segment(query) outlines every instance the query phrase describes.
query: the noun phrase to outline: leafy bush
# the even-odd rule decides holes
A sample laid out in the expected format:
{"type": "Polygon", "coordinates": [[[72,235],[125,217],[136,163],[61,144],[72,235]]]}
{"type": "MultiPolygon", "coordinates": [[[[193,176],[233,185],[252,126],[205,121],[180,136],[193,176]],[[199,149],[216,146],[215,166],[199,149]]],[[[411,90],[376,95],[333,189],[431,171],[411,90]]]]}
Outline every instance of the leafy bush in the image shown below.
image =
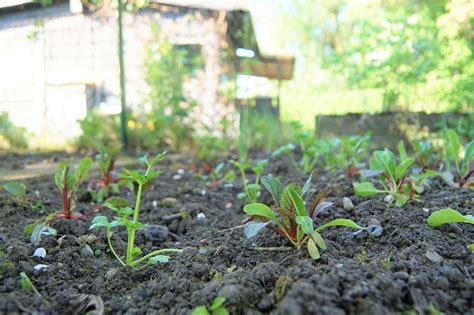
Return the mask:
{"type": "Polygon", "coordinates": [[[9,118],[8,113],[4,112],[0,112],[0,146],[6,146],[10,148],[19,149],[24,149],[28,147],[28,137],[27,132],[25,128],[17,127],[11,122],[9,118]]]}

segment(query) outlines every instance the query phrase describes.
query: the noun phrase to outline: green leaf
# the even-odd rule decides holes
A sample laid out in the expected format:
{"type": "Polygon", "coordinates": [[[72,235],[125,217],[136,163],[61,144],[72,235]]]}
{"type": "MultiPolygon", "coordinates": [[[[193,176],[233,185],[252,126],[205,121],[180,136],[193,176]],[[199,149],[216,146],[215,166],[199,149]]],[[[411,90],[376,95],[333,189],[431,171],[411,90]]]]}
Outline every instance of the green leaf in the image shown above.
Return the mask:
{"type": "Polygon", "coordinates": [[[311,234],[313,231],[313,221],[310,217],[306,215],[307,216],[296,216],[295,221],[302,229],[305,234],[311,234]]]}
{"type": "Polygon", "coordinates": [[[148,165],[152,166],[162,159],[167,153],[167,151],[164,151],[164,152],[157,154],[154,158],[149,161],[148,165]]]}
{"type": "Polygon", "coordinates": [[[230,314],[228,310],[223,307],[219,307],[221,308],[217,308],[217,309],[212,311],[212,315],[228,315],[230,314]]]}
{"type": "Polygon", "coordinates": [[[263,171],[268,162],[268,160],[266,159],[264,160],[260,160],[253,168],[252,166],[252,171],[257,175],[261,174],[263,171]]]}
{"type": "Polygon", "coordinates": [[[256,235],[257,234],[269,224],[273,221],[264,222],[256,221],[252,221],[244,225],[244,233],[247,238],[250,238],[256,235]]]}
{"type": "Polygon", "coordinates": [[[209,308],[209,310],[214,311],[220,308],[225,302],[225,298],[221,296],[219,296],[215,298],[213,302],[209,308]]]}
{"type": "Polygon", "coordinates": [[[34,246],[38,245],[41,241],[41,239],[43,232],[47,231],[48,227],[47,223],[43,221],[35,225],[35,226],[31,234],[30,240],[31,242],[34,246]]]}
{"type": "Polygon", "coordinates": [[[155,265],[159,263],[165,263],[169,262],[170,258],[170,256],[162,255],[157,255],[152,257],[148,260],[148,264],[151,265],[155,265]]]}
{"type": "Polygon", "coordinates": [[[457,134],[454,130],[450,129],[449,129],[446,134],[447,138],[447,143],[446,143],[448,158],[455,160],[453,161],[458,161],[459,157],[459,153],[461,149],[461,144],[459,138],[457,134]]]}
{"type": "Polygon", "coordinates": [[[317,246],[323,250],[326,250],[327,248],[326,242],[324,240],[320,234],[316,231],[314,231],[311,236],[312,240],[313,239],[317,246]]]}
{"type": "Polygon", "coordinates": [[[303,186],[302,191],[302,196],[304,197],[305,194],[310,190],[311,186],[312,178],[316,171],[317,170],[313,170],[307,180],[303,186]]]}
{"type": "Polygon", "coordinates": [[[406,159],[407,157],[406,149],[405,148],[404,142],[405,141],[401,140],[400,141],[398,144],[398,148],[400,161],[402,161],[406,159]]]}
{"type": "Polygon", "coordinates": [[[209,313],[206,307],[207,306],[202,305],[200,306],[199,306],[193,309],[192,314],[193,315],[209,315],[209,313]]]}
{"type": "Polygon", "coordinates": [[[129,201],[124,198],[120,197],[110,197],[105,201],[104,205],[108,208],[116,211],[121,208],[130,207],[129,201]]]}
{"type": "Polygon", "coordinates": [[[395,198],[396,201],[395,204],[397,207],[401,207],[407,203],[409,199],[409,196],[406,194],[397,194],[397,196],[395,198]]]}
{"type": "Polygon", "coordinates": [[[272,154],[273,157],[277,157],[282,155],[283,154],[288,153],[294,150],[295,149],[295,145],[291,143],[288,144],[283,146],[282,146],[274,151],[272,154]]]}
{"type": "Polygon", "coordinates": [[[468,172],[471,160],[473,159],[474,153],[474,141],[470,141],[466,146],[464,157],[463,165],[462,170],[463,175],[464,175],[468,172]]]}
{"type": "Polygon", "coordinates": [[[302,199],[300,194],[290,187],[288,190],[289,198],[290,196],[293,205],[296,211],[296,214],[299,216],[307,216],[307,213],[303,199],[302,199]]]}
{"type": "Polygon", "coordinates": [[[92,221],[92,223],[90,227],[89,228],[90,230],[102,227],[108,229],[110,228],[110,224],[107,217],[105,216],[96,216],[92,221]]]}
{"type": "Polygon", "coordinates": [[[330,222],[316,228],[316,232],[317,230],[318,232],[324,229],[335,226],[339,226],[348,227],[361,230],[361,229],[365,229],[349,219],[336,219],[331,221],[330,222]]]}
{"type": "Polygon", "coordinates": [[[264,176],[261,178],[261,182],[266,189],[270,192],[273,198],[277,205],[278,205],[281,198],[281,196],[283,189],[281,183],[277,178],[270,176],[264,176]]]}
{"type": "Polygon", "coordinates": [[[470,252],[473,253],[474,253],[474,242],[473,244],[469,244],[467,247],[470,252]]]}
{"type": "Polygon", "coordinates": [[[64,181],[65,176],[67,176],[68,169],[69,167],[69,163],[65,161],[59,163],[56,169],[55,176],[55,183],[58,189],[61,190],[63,189],[64,181]]]}
{"type": "Polygon", "coordinates": [[[76,178],[76,184],[79,185],[87,176],[92,165],[93,161],[90,157],[86,157],[81,160],[78,165],[74,173],[74,174],[76,178]]]}
{"type": "Polygon", "coordinates": [[[16,197],[22,197],[26,195],[26,189],[27,189],[25,185],[21,183],[17,182],[9,182],[3,186],[6,191],[12,195],[16,197]]]}
{"type": "Polygon", "coordinates": [[[293,204],[289,191],[292,190],[299,192],[301,191],[301,188],[299,184],[295,183],[289,183],[284,189],[281,196],[280,207],[284,209],[291,209],[293,204]]]}
{"type": "Polygon", "coordinates": [[[415,161],[415,159],[413,158],[408,158],[403,160],[402,160],[400,164],[396,167],[395,172],[395,179],[398,180],[402,179],[407,173],[409,168],[415,161]]]}
{"type": "Polygon", "coordinates": [[[247,205],[243,207],[244,212],[252,216],[260,216],[268,218],[274,221],[278,220],[277,219],[275,214],[272,209],[265,205],[266,204],[258,203],[253,203],[247,205]]]}
{"type": "Polygon", "coordinates": [[[437,227],[444,224],[451,223],[465,223],[474,224],[474,217],[469,215],[462,215],[457,211],[451,208],[446,208],[434,212],[429,216],[427,220],[428,224],[432,227],[437,227]]]}
{"type": "Polygon", "coordinates": [[[357,183],[353,183],[354,190],[357,196],[362,197],[368,197],[376,195],[379,192],[373,184],[369,182],[365,182],[359,183],[355,182],[357,183]]]}
{"type": "Polygon", "coordinates": [[[309,254],[312,259],[317,260],[320,258],[320,254],[315,242],[314,241],[312,238],[309,238],[307,242],[307,250],[309,254]]]}

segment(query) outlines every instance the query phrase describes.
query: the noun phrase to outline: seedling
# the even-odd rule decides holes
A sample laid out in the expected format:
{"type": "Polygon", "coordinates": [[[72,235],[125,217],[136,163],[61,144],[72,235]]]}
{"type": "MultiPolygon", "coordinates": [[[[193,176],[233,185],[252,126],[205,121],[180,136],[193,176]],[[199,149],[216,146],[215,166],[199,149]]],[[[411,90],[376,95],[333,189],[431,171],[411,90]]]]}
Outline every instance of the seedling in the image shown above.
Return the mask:
{"type": "Polygon", "coordinates": [[[422,171],[430,170],[434,170],[438,168],[441,164],[441,162],[432,142],[428,140],[417,140],[410,142],[413,149],[416,162],[416,164],[420,167],[422,171]]]}
{"type": "Polygon", "coordinates": [[[93,162],[91,158],[88,157],[81,160],[75,170],[71,172],[71,165],[67,162],[61,162],[57,167],[55,175],[55,183],[61,194],[62,204],[63,208],[62,212],[55,212],[48,215],[47,217],[38,219],[33,223],[25,226],[24,231],[27,234],[31,234],[31,241],[33,245],[37,245],[41,240],[42,235],[56,235],[56,230],[50,227],[50,223],[59,219],[79,219],[97,210],[102,206],[95,207],[88,210],[82,214],[76,214],[74,213],[78,189],[80,185],[87,176],[93,162]]]}
{"type": "Polygon", "coordinates": [[[28,276],[25,272],[21,272],[20,275],[20,284],[22,289],[27,290],[31,290],[48,305],[50,304],[41,294],[33,284],[29,277],[28,276]]]}
{"type": "Polygon", "coordinates": [[[474,224],[474,215],[462,215],[457,211],[451,208],[446,208],[444,209],[438,210],[431,213],[427,220],[429,225],[434,228],[444,224],[453,223],[465,223],[474,224]]]}
{"type": "Polygon", "coordinates": [[[444,154],[446,162],[446,171],[442,172],[433,172],[430,174],[440,176],[449,186],[456,187],[466,187],[474,190],[474,180],[472,180],[474,169],[470,167],[470,165],[474,157],[474,140],[467,144],[464,149],[464,155],[462,159],[463,146],[457,134],[454,130],[450,129],[446,131],[445,138],[444,154]]]}
{"type": "Polygon", "coordinates": [[[325,146],[324,154],[326,167],[332,169],[343,167],[346,171],[346,175],[351,178],[352,178],[358,175],[360,170],[364,167],[364,163],[361,161],[364,159],[367,147],[369,143],[370,137],[369,135],[359,136],[355,135],[353,136],[344,136],[324,142],[325,146]]]}
{"type": "MultiPolygon", "coordinates": [[[[97,203],[101,203],[111,193],[120,194],[120,186],[124,186],[124,182],[120,180],[118,176],[114,171],[115,162],[117,158],[121,148],[114,148],[101,145],[99,148],[99,154],[97,154],[95,158],[100,170],[101,177],[99,180],[89,181],[88,189],[91,194],[93,198],[97,203]]],[[[130,189],[133,190],[133,186],[130,187],[130,189]]]]}
{"type": "Polygon", "coordinates": [[[317,221],[317,215],[331,206],[333,204],[323,201],[328,190],[324,190],[316,195],[314,200],[308,208],[305,206],[304,197],[310,189],[311,181],[311,176],[303,187],[295,183],[292,183],[283,188],[279,180],[270,176],[263,176],[262,183],[271,194],[274,202],[275,203],[273,209],[267,205],[260,203],[253,203],[249,204],[244,207],[244,212],[251,216],[245,220],[246,223],[244,229],[245,233],[248,238],[255,235],[264,228],[267,227],[289,240],[292,245],[299,248],[305,245],[310,256],[315,260],[320,258],[319,249],[325,250],[327,247],[325,242],[320,233],[320,231],[333,226],[344,226],[359,229],[364,229],[349,219],[336,219],[315,228],[317,221]]]}
{"type": "Polygon", "coordinates": [[[224,173],[223,172],[225,164],[225,163],[221,162],[214,168],[209,172],[209,175],[205,176],[204,177],[205,180],[209,180],[207,184],[209,188],[215,188],[220,186],[223,182],[227,182],[232,183],[236,180],[236,176],[234,172],[230,170],[224,173]]]}
{"type": "Polygon", "coordinates": [[[208,307],[205,305],[198,306],[192,310],[192,315],[228,315],[229,311],[225,308],[224,304],[225,302],[225,298],[220,296],[219,296],[214,299],[214,300],[212,304],[208,307]]]}
{"type": "Polygon", "coordinates": [[[280,156],[286,154],[295,170],[302,175],[307,175],[311,173],[314,167],[318,161],[319,157],[317,146],[317,141],[315,135],[308,131],[305,131],[296,136],[298,143],[299,149],[302,155],[301,161],[297,161],[295,155],[296,146],[292,142],[279,148],[272,153],[273,157],[280,156]]]}
{"type": "Polygon", "coordinates": [[[237,197],[238,199],[242,199],[246,198],[248,202],[257,202],[257,200],[260,195],[260,191],[261,189],[259,184],[261,175],[264,169],[268,162],[268,160],[261,160],[253,165],[247,162],[243,162],[231,161],[231,164],[236,167],[239,171],[241,175],[242,184],[244,189],[244,191],[238,194],[237,197]],[[255,180],[253,183],[249,183],[249,181],[246,176],[246,170],[250,168],[255,175],[255,180]]]}
{"type": "Polygon", "coordinates": [[[11,195],[17,198],[21,198],[25,196],[26,194],[27,187],[23,184],[18,182],[8,182],[7,184],[3,185],[4,190],[10,194],[11,195]]]}
{"type": "Polygon", "coordinates": [[[409,176],[408,174],[410,166],[415,162],[415,159],[407,156],[403,142],[404,141],[400,141],[399,146],[399,164],[393,152],[388,149],[381,151],[374,151],[373,157],[370,161],[370,170],[364,175],[369,176],[378,176],[379,182],[383,188],[382,190],[377,189],[371,182],[354,183],[353,186],[356,194],[361,197],[369,197],[381,193],[385,193],[391,196],[389,200],[394,199],[396,206],[401,207],[410,200],[415,200],[418,193],[423,192],[426,176],[425,174],[409,176]]]}
{"type": "Polygon", "coordinates": [[[160,249],[140,257],[142,252],[140,248],[135,245],[135,237],[136,231],[145,227],[145,225],[139,221],[139,214],[141,201],[141,197],[144,186],[159,175],[159,171],[153,170],[153,166],[167,153],[163,152],[150,160],[145,156],[139,160],[147,166],[146,171],[140,170],[133,170],[123,169],[124,173],[119,175],[122,179],[138,184],[136,200],[134,209],[131,208],[127,200],[119,197],[111,197],[106,201],[105,206],[116,212],[117,215],[111,223],[106,216],[96,216],[93,220],[90,229],[101,228],[105,228],[108,244],[111,251],[120,264],[124,266],[128,265],[135,268],[144,263],[141,269],[147,265],[153,265],[168,262],[170,257],[162,254],[167,253],[181,253],[182,249],[160,249]],[[127,246],[125,256],[125,260],[121,258],[114,249],[111,239],[111,229],[124,226],[127,231],[127,246]]]}

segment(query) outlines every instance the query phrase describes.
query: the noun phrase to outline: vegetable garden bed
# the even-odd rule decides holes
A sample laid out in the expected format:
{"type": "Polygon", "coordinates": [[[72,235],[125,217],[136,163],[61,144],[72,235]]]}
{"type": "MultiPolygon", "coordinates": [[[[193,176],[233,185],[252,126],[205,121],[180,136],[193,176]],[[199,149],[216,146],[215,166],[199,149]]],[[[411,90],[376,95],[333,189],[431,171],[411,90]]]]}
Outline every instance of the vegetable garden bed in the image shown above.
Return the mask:
{"type": "MultiPolygon", "coordinates": [[[[333,227],[320,231],[328,248],[320,251],[320,260],[312,259],[305,248],[296,249],[285,239],[268,228],[250,239],[245,237],[242,222],[246,217],[242,210],[246,202],[235,198],[242,189],[240,184],[209,187],[201,177],[190,169],[191,159],[183,157],[179,159],[158,161],[158,168],[164,171],[143,191],[139,221],[156,227],[137,231],[135,242],[145,254],[161,248],[180,248],[182,253],[172,253],[168,262],[142,266],[138,271],[120,264],[109,250],[105,230],[89,229],[94,215],[75,220],[55,220],[51,225],[58,233],[54,236],[44,236],[37,246],[31,245],[29,235],[24,234],[24,226],[45,215],[47,211],[63,209],[52,175],[24,181],[28,188],[26,197],[17,198],[0,191],[0,313],[9,314],[35,312],[42,314],[80,314],[93,310],[114,314],[189,314],[199,305],[210,306],[217,296],[225,299],[223,306],[233,314],[397,314],[401,313],[434,314],[438,311],[450,314],[474,314],[474,256],[467,247],[474,239],[474,226],[470,224],[448,224],[435,229],[427,225],[427,219],[434,210],[453,208],[465,215],[474,211],[474,192],[466,188],[449,188],[438,178],[432,179],[431,188],[422,193],[419,201],[410,201],[402,207],[387,204],[382,194],[365,199],[354,194],[353,181],[342,172],[316,171],[312,177],[313,186],[308,192],[309,199],[324,188],[330,188],[325,200],[334,204],[317,216],[317,224],[323,224],[338,218],[350,219],[363,227],[374,226],[381,228],[371,235],[365,230],[356,231],[345,227],[333,227]],[[22,288],[21,271],[26,275],[37,292],[22,288]],[[33,256],[38,247],[45,248],[45,258],[33,256]]],[[[262,174],[280,177],[282,184],[297,182],[303,185],[308,177],[296,173],[285,156],[271,159],[262,174]]],[[[127,232],[123,229],[117,229],[112,240],[115,248],[122,254],[127,246],[127,232]]],[[[91,197],[86,193],[84,183],[78,193],[77,212],[84,212],[91,207],[91,197]]],[[[263,190],[259,202],[272,204],[271,194],[263,190]]],[[[134,204],[135,197],[126,190],[120,195],[134,204]]],[[[114,212],[104,208],[98,214],[113,218],[114,212]]],[[[257,153],[254,158],[268,158],[264,153],[257,153]]],[[[246,173],[251,181],[254,174],[246,173]]]]}

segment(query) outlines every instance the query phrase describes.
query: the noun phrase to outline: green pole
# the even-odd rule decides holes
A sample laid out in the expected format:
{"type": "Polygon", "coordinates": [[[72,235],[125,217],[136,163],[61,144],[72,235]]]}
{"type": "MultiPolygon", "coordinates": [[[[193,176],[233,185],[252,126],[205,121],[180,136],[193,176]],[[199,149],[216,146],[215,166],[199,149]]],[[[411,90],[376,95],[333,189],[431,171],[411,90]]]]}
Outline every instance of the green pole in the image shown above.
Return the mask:
{"type": "Polygon", "coordinates": [[[126,104],[125,77],[124,68],[124,61],[123,38],[122,19],[123,5],[122,0],[118,0],[118,35],[119,39],[118,44],[119,64],[120,70],[120,79],[121,113],[120,117],[121,119],[121,140],[123,148],[127,148],[127,134],[126,113],[127,109],[126,104]]]}

